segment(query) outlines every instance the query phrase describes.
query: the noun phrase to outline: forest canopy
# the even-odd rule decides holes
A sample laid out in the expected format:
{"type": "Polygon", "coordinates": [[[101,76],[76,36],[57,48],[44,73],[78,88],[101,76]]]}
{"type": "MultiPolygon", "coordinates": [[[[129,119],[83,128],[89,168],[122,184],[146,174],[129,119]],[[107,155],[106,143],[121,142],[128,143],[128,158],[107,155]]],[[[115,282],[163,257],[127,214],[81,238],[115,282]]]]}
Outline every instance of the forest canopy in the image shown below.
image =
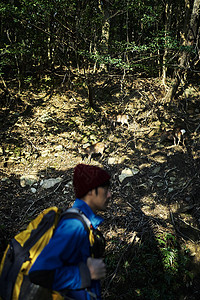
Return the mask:
{"type": "Polygon", "coordinates": [[[0,258],[6,248],[9,240],[43,209],[55,205],[63,209],[71,206],[74,200],[72,177],[74,167],[81,162],[100,164],[108,170],[113,178],[111,184],[112,198],[106,211],[102,213],[105,218],[104,232],[107,241],[106,252],[107,275],[102,288],[104,299],[136,299],[165,300],[180,299],[191,300],[200,299],[200,198],[200,105],[200,0],[4,0],[0,0],[0,178],[1,190],[0,213],[0,258]],[[46,189],[43,185],[46,180],[56,184],[46,189]]]}
{"type": "Polygon", "coordinates": [[[173,1],[169,0],[163,1],[155,1],[149,0],[145,1],[137,0],[132,1],[104,0],[80,1],[64,0],[2,0],[0,6],[0,25],[1,29],[0,46],[0,53],[1,57],[0,68],[1,76],[5,79],[11,77],[17,78],[20,86],[26,81],[32,80],[35,76],[39,79],[46,71],[51,73],[60,68],[68,78],[72,69],[94,72],[101,70],[112,72],[137,74],[137,76],[162,76],[165,82],[166,76],[172,76],[180,67],[180,61],[184,54],[187,58],[181,68],[186,72],[194,74],[198,73],[199,61],[199,0],[191,1],[173,1]]]}

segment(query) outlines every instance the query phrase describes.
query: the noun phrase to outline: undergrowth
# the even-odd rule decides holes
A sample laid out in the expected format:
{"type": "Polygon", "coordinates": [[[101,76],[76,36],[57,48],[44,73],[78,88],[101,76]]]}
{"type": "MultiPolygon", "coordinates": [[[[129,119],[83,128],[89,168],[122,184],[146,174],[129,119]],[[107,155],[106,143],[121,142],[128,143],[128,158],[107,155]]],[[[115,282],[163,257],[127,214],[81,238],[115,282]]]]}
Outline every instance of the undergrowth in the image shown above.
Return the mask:
{"type": "Polygon", "coordinates": [[[180,244],[174,235],[167,233],[163,233],[150,240],[145,240],[133,245],[123,245],[118,253],[111,253],[107,255],[106,261],[109,275],[105,285],[105,295],[106,299],[149,299],[154,300],[158,299],[167,300],[180,299],[183,290],[185,291],[192,279],[192,274],[189,270],[190,260],[190,253],[185,247],[180,244]]]}

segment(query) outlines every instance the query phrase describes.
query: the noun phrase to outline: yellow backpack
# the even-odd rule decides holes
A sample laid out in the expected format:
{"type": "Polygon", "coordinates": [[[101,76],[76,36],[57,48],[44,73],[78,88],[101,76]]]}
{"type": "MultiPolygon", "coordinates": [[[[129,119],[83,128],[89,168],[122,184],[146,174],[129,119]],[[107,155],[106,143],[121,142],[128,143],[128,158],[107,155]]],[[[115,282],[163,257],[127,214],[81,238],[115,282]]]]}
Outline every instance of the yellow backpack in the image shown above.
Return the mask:
{"type": "Polygon", "coordinates": [[[23,300],[48,299],[59,300],[63,299],[59,293],[47,290],[30,282],[28,274],[37,257],[48,243],[51,238],[58,223],[61,218],[76,218],[82,221],[82,222],[89,234],[90,245],[92,246],[95,240],[91,229],[90,231],[90,222],[83,213],[82,213],[77,209],[71,208],[63,212],[56,207],[51,207],[46,209],[30,222],[25,230],[16,235],[11,241],[4,252],[0,267],[0,300],[23,300]]]}

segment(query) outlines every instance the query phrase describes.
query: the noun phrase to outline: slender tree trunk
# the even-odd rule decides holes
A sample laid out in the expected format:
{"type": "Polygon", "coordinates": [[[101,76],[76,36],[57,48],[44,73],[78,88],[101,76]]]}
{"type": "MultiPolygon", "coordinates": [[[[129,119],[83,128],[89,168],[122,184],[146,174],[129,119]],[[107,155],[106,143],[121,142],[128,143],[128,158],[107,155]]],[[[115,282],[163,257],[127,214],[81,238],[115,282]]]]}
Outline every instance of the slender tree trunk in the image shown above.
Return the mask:
{"type": "Polygon", "coordinates": [[[167,48],[167,44],[168,32],[170,30],[171,24],[171,18],[172,8],[172,4],[169,4],[167,0],[165,7],[165,47],[163,57],[163,61],[162,78],[163,83],[165,86],[167,74],[167,64],[166,66],[168,52],[167,48]]]}
{"type": "MultiPolygon", "coordinates": [[[[103,22],[102,29],[101,44],[100,51],[102,55],[107,56],[108,54],[108,45],[109,41],[110,27],[109,17],[110,17],[108,5],[110,5],[105,1],[103,5],[102,6],[102,2],[99,0],[99,8],[103,15],[103,22]]],[[[101,68],[105,70],[107,69],[105,63],[101,64],[101,68]]]]}
{"type": "MultiPolygon", "coordinates": [[[[195,44],[198,34],[199,27],[200,7],[200,0],[194,0],[193,9],[191,15],[189,24],[187,32],[185,35],[185,41],[183,41],[183,45],[188,46],[192,46],[195,44]]],[[[183,78],[184,75],[187,71],[189,64],[190,53],[187,51],[183,51],[182,56],[181,54],[179,66],[176,72],[176,75],[175,80],[172,86],[165,97],[166,101],[171,101],[175,95],[179,86],[180,83],[183,78]]],[[[186,2],[188,6],[189,4],[188,0],[186,2]]]]}

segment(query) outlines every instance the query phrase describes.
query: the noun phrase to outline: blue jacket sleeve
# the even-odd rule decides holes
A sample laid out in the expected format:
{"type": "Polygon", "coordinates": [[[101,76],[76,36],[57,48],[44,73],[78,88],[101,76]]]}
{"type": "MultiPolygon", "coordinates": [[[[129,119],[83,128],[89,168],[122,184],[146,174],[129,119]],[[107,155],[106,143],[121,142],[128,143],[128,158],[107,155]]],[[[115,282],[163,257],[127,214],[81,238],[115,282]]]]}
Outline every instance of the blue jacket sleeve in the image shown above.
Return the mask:
{"type": "MultiPolygon", "coordinates": [[[[58,291],[64,289],[79,289],[91,286],[91,280],[89,270],[86,264],[87,259],[90,255],[90,247],[89,243],[88,234],[80,220],[74,219],[68,219],[61,221],[49,243],[43,250],[36,260],[30,271],[29,275],[34,283],[34,278],[38,278],[41,276],[45,277],[45,274],[54,274],[51,276],[52,284],[51,288],[58,291]]],[[[46,279],[48,280],[48,275],[46,279]]]]}

